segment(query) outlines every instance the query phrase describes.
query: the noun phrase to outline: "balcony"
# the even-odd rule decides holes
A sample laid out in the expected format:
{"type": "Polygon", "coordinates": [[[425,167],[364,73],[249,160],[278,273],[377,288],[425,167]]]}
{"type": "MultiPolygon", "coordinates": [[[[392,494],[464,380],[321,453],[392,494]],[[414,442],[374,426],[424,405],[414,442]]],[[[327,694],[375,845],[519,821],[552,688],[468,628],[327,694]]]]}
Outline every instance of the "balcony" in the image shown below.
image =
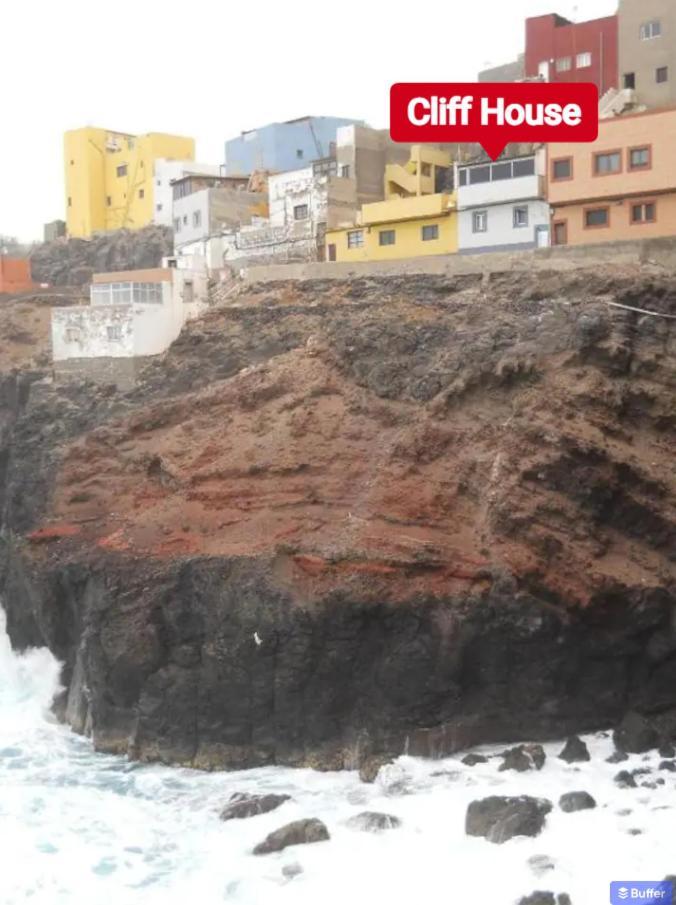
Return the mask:
{"type": "Polygon", "coordinates": [[[530,157],[458,168],[458,208],[462,210],[467,208],[544,197],[545,188],[543,176],[538,175],[535,157],[530,157]]]}

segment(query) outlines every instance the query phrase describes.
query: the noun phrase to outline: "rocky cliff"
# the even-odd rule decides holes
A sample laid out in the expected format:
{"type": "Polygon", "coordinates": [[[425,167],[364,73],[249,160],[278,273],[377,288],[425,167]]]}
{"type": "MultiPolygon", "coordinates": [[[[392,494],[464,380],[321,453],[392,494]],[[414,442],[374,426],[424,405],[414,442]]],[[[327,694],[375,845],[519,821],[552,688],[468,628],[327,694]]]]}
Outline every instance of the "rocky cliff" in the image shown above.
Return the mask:
{"type": "Polygon", "coordinates": [[[652,272],[598,270],[567,273],[517,273],[447,278],[426,276],[257,286],[241,294],[233,307],[209,312],[144,372],[141,385],[126,395],[85,385],[56,388],[37,373],[5,375],[0,391],[0,581],[14,645],[46,643],[64,662],[64,716],[77,730],[90,732],[99,749],[206,767],[279,763],[342,767],[372,754],[440,753],[480,742],[553,736],[612,724],[630,707],[673,720],[676,699],[676,278],[652,272]],[[614,304],[645,308],[668,317],[640,314],[614,304]]]}

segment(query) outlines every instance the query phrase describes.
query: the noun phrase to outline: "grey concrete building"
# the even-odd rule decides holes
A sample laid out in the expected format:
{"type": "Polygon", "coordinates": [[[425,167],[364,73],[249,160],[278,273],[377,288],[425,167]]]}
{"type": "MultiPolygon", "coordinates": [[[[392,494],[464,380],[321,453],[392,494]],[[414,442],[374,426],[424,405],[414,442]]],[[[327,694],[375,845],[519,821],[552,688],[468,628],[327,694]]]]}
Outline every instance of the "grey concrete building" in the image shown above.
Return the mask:
{"type": "Polygon", "coordinates": [[[676,0],[619,0],[619,47],[620,87],[635,89],[638,102],[649,107],[669,106],[676,103],[676,0]]]}

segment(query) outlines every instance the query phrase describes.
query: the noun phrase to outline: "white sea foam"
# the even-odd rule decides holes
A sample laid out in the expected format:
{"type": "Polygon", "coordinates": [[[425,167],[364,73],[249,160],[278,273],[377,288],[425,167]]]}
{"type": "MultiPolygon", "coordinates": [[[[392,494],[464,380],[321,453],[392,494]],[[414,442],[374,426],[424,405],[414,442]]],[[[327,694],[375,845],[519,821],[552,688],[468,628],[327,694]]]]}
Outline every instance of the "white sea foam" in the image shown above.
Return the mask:
{"type": "Polygon", "coordinates": [[[612,779],[619,769],[658,765],[657,752],[614,766],[603,761],[613,748],[610,738],[599,735],[586,738],[593,756],[591,763],[568,765],[556,758],[561,743],[546,746],[548,760],[541,773],[498,773],[496,760],[471,768],[452,758],[436,762],[399,758],[396,779],[365,786],[354,773],[321,773],[281,768],[207,774],[181,769],[136,765],[121,758],[95,754],[88,741],[70,733],[49,716],[49,705],[58,683],[58,665],[46,650],[18,656],[10,652],[0,611],[0,905],[187,905],[318,905],[431,903],[509,905],[538,888],[570,893],[574,905],[598,905],[608,901],[610,880],[654,880],[676,872],[676,773],[656,772],[666,783],[658,789],[618,790],[612,779]],[[555,804],[543,833],[536,839],[519,838],[500,846],[464,835],[464,817],[470,800],[492,794],[528,794],[549,797],[555,804]],[[253,857],[250,849],[268,833],[292,819],[317,816],[327,824],[332,837],[329,843],[295,847],[273,856],[253,857]],[[217,812],[235,790],[288,792],[294,799],[272,813],[245,820],[220,822],[217,812]],[[370,835],[345,826],[346,819],[364,809],[385,811],[401,818],[402,828],[370,835]],[[598,809],[566,815],[556,805],[561,793],[587,789],[598,801],[598,809]],[[537,878],[528,865],[529,857],[548,854],[556,868],[537,878]],[[290,880],[282,875],[282,866],[297,862],[304,872],[290,880]]]}

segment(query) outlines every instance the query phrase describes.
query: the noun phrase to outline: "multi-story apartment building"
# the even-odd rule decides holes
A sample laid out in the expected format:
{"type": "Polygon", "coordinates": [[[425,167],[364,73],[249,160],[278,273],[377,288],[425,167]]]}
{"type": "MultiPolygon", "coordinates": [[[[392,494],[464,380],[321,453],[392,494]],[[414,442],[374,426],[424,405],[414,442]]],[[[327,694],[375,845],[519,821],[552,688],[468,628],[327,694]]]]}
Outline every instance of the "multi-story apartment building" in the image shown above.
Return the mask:
{"type": "Polygon", "coordinates": [[[548,148],[548,198],[552,211],[552,244],[571,245],[676,235],[676,171],[674,167],[674,149],[676,145],[676,109],[664,109],[601,120],[597,142],[581,144],[550,144],[548,148]]]}
{"type": "Polygon", "coordinates": [[[575,23],[557,14],[550,14],[526,19],[525,78],[540,78],[545,81],[556,82],[595,82],[602,96],[608,89],[618,87],[618,16],[614,15],[584,22],[575,23]]]}
{"type": "Polygon", "coordinates": [[[236,138],[225,142],[225,171],[227,175],[248,175],[256,171],[283,172],[304,167],[315,161],[330,157],[335,148],[337,128],[352,124],[363,124],[360,120],[346,118],[305,116],[297,119],[279,123],[272,123],[257,129],[244,132],[236,138]]]}
{"type": "Polygon", "coordinates": [[[635,89],[639,103],[652,107],[663,107],[676,103],[676,2],[672,0],[620,0],[619,11],[619,62],[621,87],[635,89]]]}
{"type": "Polygon", "coordinates": [[[355,225],[326,230],[326,256],[329,261],[351,261],[386,260],[457,252],[458,247],[456,201],[454,193],[437,191],[441,178],[451,165],[450,153],[425,145],[415,145],[411,147],[410,158],[405,165],[394,163],[386,165],[384,175],[384,201],[363,204],[355,225]]]}
{"type": "Polygon", "coordinates": [[[173,222],[172,210],[173,202],[173,182],[192,175],[198,176],[217,177],[221,174],[222,167],[217,164],[202,164],[191,161],[177,160],[168,160],[160,158],[154,162],[154,183],[153,187],[154,203],[154,214],[153,219],[156,224],[172,226],[173,222]]]}
{"type": "Polygon", "coordinates": [[[87,127],[66,132],[64,138],[64,156],[66,193],[67,231],[70,236],[88,237],[97,232],[122,228],[137,229],[152,223],[155,216],[154,163],[157,159],[182,160],[194,160],[194,142],[192,138],[156,133],[139,136],[99,128],[87,127]]]}
{"type": "Polygon", "coordinates": [[[545,198],[546,152],[542,149],[533,154],[510,159],[456,166],[459,245],[459,252],[476,253],[526,249],[547,246],[549,242],[549,206],[545,198]]]}
{"type": "Polygon", "coordinates": [[[268,208],[266,198],[262,193],[247,191],[248,177],[229,177],[200,174],[189,174],[172,182],[173,201],[172,210],[175,249],[179,251],[186,244],[202,242],[212,236],[219,235],[225,228],[238,226],[244,223],[250,223],[253,216],[263,217],[267,215],[268,208]]]}

